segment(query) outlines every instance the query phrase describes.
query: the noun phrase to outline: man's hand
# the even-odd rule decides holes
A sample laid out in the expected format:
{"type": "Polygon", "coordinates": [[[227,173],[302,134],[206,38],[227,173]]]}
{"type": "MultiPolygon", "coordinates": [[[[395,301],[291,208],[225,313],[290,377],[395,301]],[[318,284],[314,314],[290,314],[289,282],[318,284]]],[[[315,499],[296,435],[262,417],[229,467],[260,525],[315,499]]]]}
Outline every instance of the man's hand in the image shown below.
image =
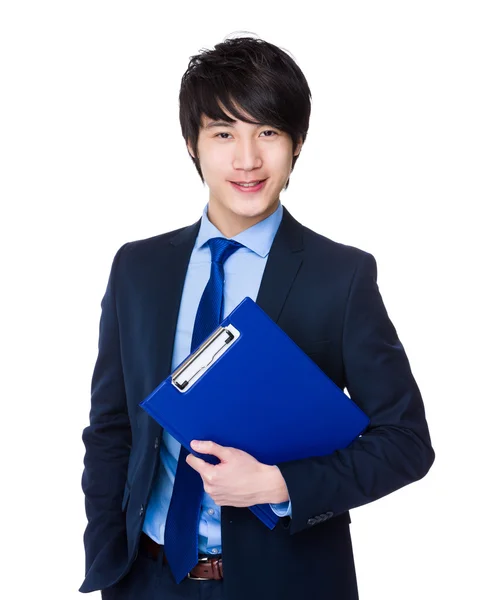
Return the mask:
{"type": "Polygon", "coordinates": [[[202,478],[205,492],[209,494],[215,503],[219,506],[250,507],[256,504],[271,503],[280,503],[289,500],[287,487],[278,467],[264,464],[258,461],[251,455],[241,450],[231,447],[225,447],[210,441],[200,441],[192,440],[191,447],[197,452],[214,455],[222,461],[216,465],[212,465],[190,453],[186,458],[186,462],[200,474],[202,478]]]}

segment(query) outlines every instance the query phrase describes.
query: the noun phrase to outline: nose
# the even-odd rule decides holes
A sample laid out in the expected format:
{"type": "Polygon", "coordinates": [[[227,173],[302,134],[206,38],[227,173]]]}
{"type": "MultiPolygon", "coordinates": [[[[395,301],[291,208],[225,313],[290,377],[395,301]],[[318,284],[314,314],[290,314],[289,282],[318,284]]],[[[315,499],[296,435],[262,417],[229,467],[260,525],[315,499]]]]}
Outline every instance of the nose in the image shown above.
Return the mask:
{"type": "Polygon", "coordinates": [[[241,170],[247,172],[261,167],[262,163],[262,159],[260,155],[260,151],[257,144],[249,140],[244,140],[235,144],[235,153],[233,167],[237,170],[241,170]]]}

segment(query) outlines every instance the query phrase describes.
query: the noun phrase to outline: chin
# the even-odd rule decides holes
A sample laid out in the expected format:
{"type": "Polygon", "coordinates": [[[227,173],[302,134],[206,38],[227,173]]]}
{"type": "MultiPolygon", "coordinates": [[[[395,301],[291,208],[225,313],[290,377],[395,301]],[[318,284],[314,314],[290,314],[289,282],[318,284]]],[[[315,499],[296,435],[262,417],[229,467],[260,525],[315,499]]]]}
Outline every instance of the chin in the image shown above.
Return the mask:
{"type": "Polygon", "coordinates": [[[226,201],[227,206],[232,210],[241,214],[259,214],[268,210],[274,205],[277,204],[277,200],[271,201],[270,196],[266,197],[259,194],[255,197],[251,195],[245,194],[243,198],[239,197],[228,198],[229,201],[226,201]]]}
{"type": "Polygon", "coordinates": [[[249,202],[239,203],[234,203],[230,208],[231,212],[232,212],[238,216],[254,218],[266,212],[270,209],[270,205],[265,203],[257,202],[253,202],[249,202]]]}

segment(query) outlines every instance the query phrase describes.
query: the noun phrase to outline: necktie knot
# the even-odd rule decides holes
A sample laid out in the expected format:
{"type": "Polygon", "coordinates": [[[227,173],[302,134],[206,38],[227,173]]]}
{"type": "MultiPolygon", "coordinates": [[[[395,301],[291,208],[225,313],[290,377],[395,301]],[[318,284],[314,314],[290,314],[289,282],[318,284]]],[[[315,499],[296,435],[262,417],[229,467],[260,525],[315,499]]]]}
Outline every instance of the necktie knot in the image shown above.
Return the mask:
{"type": "Polygon", "coordinates": [[[215,263],[223,264],[227,259],[231,255],[237,250],[241,247],[244,247],[243,244],[231,239],[217,237],[209,239],[208,243],[211,251],[211,261],[215,263]]]}

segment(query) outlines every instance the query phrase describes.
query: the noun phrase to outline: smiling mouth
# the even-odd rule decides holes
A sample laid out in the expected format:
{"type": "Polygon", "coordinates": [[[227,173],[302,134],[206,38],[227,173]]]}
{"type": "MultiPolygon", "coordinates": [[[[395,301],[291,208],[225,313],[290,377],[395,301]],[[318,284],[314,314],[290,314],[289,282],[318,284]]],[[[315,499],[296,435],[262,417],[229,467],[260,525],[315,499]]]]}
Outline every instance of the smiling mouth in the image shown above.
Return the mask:
{"type": "Polygon", "coordinates": [[[238,189],[240,189],[244,191],[248,191],[249,190],[254,191],[262,189],[262,188],[266,181],[266,179],[262,180],[258,180],[255,182],[242,183],[231,181],[229,182],[233,185],[238,189]]]}

